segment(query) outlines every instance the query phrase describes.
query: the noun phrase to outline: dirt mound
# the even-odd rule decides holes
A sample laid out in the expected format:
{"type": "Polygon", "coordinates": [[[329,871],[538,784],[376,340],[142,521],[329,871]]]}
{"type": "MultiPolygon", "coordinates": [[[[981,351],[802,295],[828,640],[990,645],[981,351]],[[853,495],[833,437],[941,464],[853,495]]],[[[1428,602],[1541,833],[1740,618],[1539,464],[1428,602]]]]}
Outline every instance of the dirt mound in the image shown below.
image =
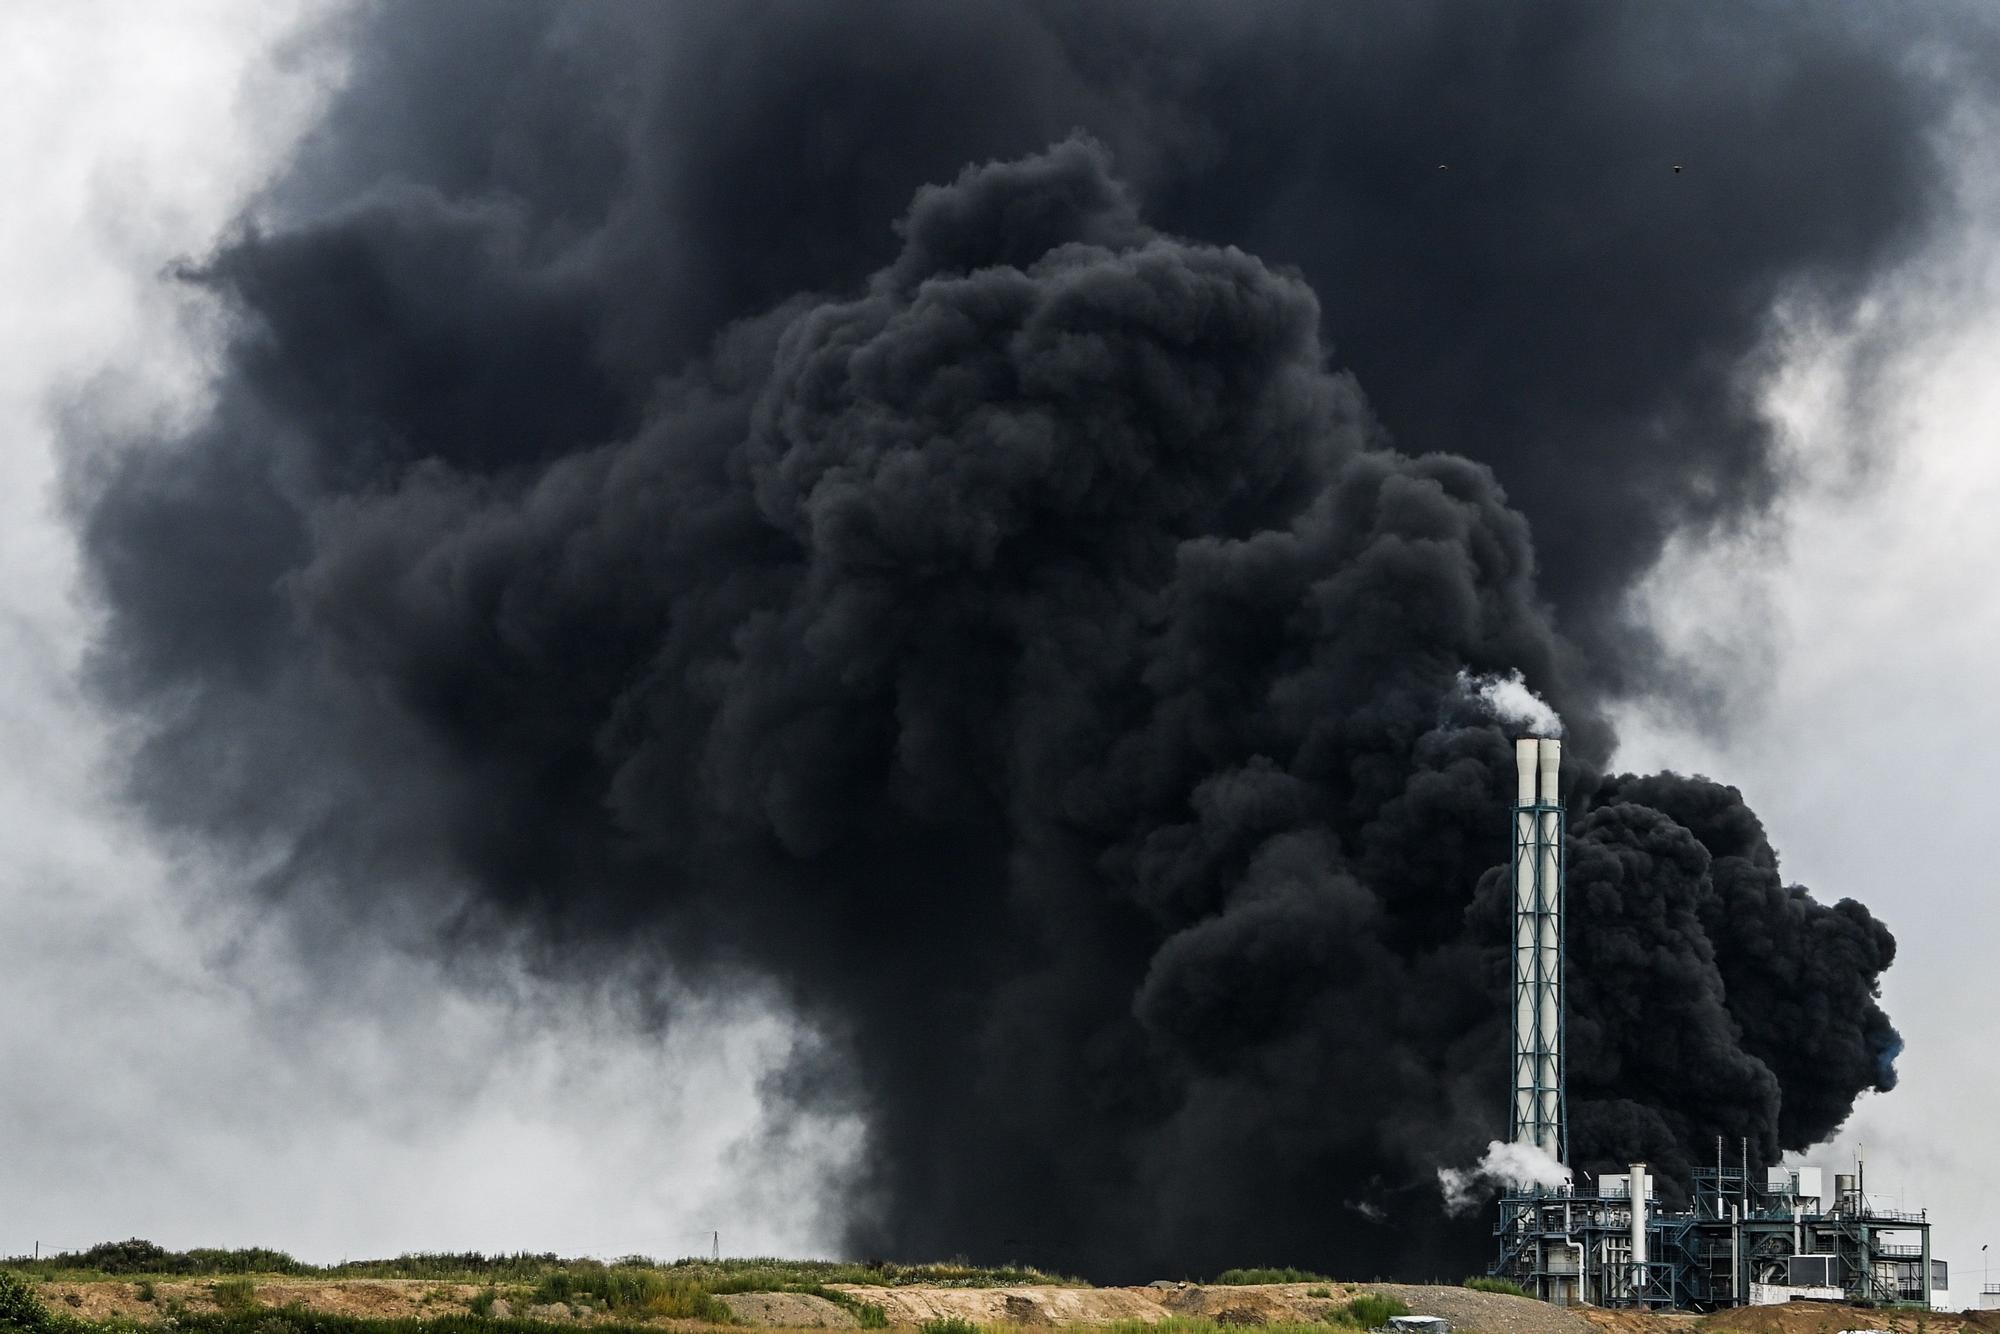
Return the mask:
{"type": "Polygon", "coordinates": [[[1821,1302],[1792,1302],[1779,1305],[1731,1308],[1705,1316],[1584,1308],[1580,1312],[1600,1334],[1840,1334],[1844,1331],[1887,1330],[1895,1334],[2000,1334],[2000,1312],[1966,1312],[1957,1314],[1900,1309],[1864,1308],[1821,1302]]]}
{"type": "MultiPolygon", "coordinates": [[[[1230,1325],[1259,1325],[1321,1318],[1344,1305],[1345,1294],[1316,1299],[1306,1296],[1307,1289],[1292,1285],[1232,1285],[1214,1286],[1190,1285],[1151,1290],[1160,1294],[1165,1311],[1174,1316],[1203,1318],[1230,1325]]],[[[1312,1291],[1336,1292],[1325,1285],[1317,1285],[1312,1291]]]]}
{"type": "Polygon", "coordinates": [[[1695,1334],[1693,1328],[1703,1317],[1690,1313],[1671,1312],[1655,1313],[1624,1309],[1585,1308],[1577,1308],[1577,1312],[1602,1334],[1695,1334]]]}
{"type": "Polygon", "coordinates": [[[1149,1287],[1084,1289],[1049,1287],[977,1289],[845,1287],[860,1300],[880,1304],[892,1325],[916,1325],[936,1318],[955,1317],[987,1325],[1100,1325],[1120,1321],[1158,1322],[1173,1317],[1207,1319],[1223,1324],[1251,1326],[1328,1320],[1356,1295],[1374,1291],[1400,1298],[1416,1314],[1444,1316],[1456,1328],[1491,1334],[1598,1334],[1574,1314],[1532,1300],[1453,1287],[1300,1283],[1238,1286],[1167,1284],[1149,1287]]]}
{"type": "Polygon", "coordinates": [[[736,1322],[748,1325],[793,1328],[816,1328],[855,1327],[858,1323],[855,1317],[839,1305],[820,1297],[803,1293],[770,1292],[721,1295],[718,1299],[727,1306],[736,1322]]]}
{"type": "MultiPolygon", "coordinates": [[[[251,1288],[256,1304],[274,1308],[293,1306],[315,1312],[372,1318],[406,1318],[462,1313],[483,1286],[415,1280],[273,1280],[255,1280],[251,1288]]],[[[94,1321],[121,1317],[145,1324],[164,1320],[175,1305],[197,1313],[219,1310],[214,1280],[170,1280],[151,1283],[152,1301],[142,1301],[140,1284],[118,1281],[72,1283],[52,1282],[37,1285],[36,1292],[51,1309],[94,1321]]]]}
{"type": "Polygon", "coordinates": [[[1868,1309],[1818,1302],[1790,1302],[1779,1305],[1737,1308],[1711,1314],[1700,1321],[1701,1334],[1836,1334],[1850,1330],[1887,1330],[1902,1334],[1988,1334],[2000,1325],[1995,1312],[1957,1314],[1878,1308],[1868,1309]]]}
{"type": "Polygon", "coordinates": [[[1370,1284],[1365,1289],[1401,1299],[1413,1314],[1439,1316],[1449,1321],[1455,1330],[1476,1330],[1484,1334],[1597,1334],[1590,1323],[1573,1311],[1528,1298],[1444,1285],[1370,1284]]]}
{"type": "MultiPolygon", "coordinates": [[[[1598,1310],[1570,1311],[1520,1297],[1435,1285],[1316,1283],[1232,1286],[1164,1283],[1136,1288],[1015,1287],[995,1288],[835,1286],[858,1301],[881,1306],[891,1326],[907,1328],[950,1316],[985,1326],[1099,1326],[1124,1321],[1152,1324],[1177,1316],[1245,1326],[1328,1321],[1356,1296],[1370,1291],[1399,1298],[1416,1314],[1442,1316],[1457,1330],[1489,1334],[1839,1334],[1843,1330],[1884,1329],[1899,1334],[2000,1334],[2000,1316],[1931,1316],[1921,1328],[1917,1315],[1807,1304],[1728,1311],[1707,1317],[1598,1310]]],[[[463,1313],[486,1285],[405,1280],[259,1280],[254,1282],[254,1299],[260,1306],[375,1318],[421,1318],[463,1313]]],[[[122,1318],[141,1324],[159,1323],[175,1309],[217,1310],[215,1284],[205,1280],[173,1280],[151,1284],[153,1301],[140,1301],[140,1285],[119,1281],[38,1284],[37,1293],[53,1310],[95,1321],[122,1318]]],[[[761,1329],[848,1329],[859,1323],[850,1309],[806,1293],[768,1292],[722,1295],[735,1323],[761,1329]]],[[[598,1311],[572,1316],[567,1306],[532,1306],[520,1314],[564,1324],[587,1325],[620,1318],[598,1311]]],[[[685,1327],[692,1322],[653,1320],[642,1323],[685,1327]]]]}
{"type": "Polygon", "coordinates": [[[1037,1286],[1010,1288],[943,1288],[836,1285],[862,1301],[881,1305],[891,1325],[917,1325],[929,1320],[954,1317],[984,1324],[1049,1325],[1072,1324],[1104,1324],[1122,1320],[1159,1321],[1169,1313],[1147,1289],[1093,1288],[1089,1289],[1037,1286]]]}

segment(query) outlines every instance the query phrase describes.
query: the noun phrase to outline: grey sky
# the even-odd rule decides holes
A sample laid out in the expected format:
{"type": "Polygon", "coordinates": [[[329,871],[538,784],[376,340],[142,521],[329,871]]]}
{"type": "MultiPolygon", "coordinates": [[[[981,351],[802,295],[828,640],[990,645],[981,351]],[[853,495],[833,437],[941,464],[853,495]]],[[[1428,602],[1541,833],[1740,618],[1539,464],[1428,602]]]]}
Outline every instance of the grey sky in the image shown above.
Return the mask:
{"type": "Polygon", "coordinates": [[[1906,1038],[1897,1090],[1864,1097],[1838,1144],[1808,1157],[1833,1168],[1865,1144],[1870,1190],[1894,1191],[1903,1208],[1932,1210],[1938,1253],[1955,1262],[1952,1300],[1968,1305],[1980,1284],[1979,1246],[2000,1240],[2000,1167],[1995,1167],[1991,1109],[2000,1105],[2000,1025],[1992,1012],[2000,898],[1994,893],[1992,796],[2000,780],[1994,662],[2000,647],[2000,376],[2000,253],[1990,123],[1966,121],[1946,150],[1960,168],[1962,212],[1954,229],[1879,288],[1857,327],[1830,331],[1800,311],[1780,320],[1781,365],[1766,386],[1767,410],[1782,424],[1801,479],[1771,531],[1675,552],[1650,581],[1648,611],[1675,651],[1729,673],[1734,688],[1721,726],[1699,728],[1656,710],[1633,709],[1622,722],[1621,763],[1707,772],[1739,786],[1770,827],[1786,872],[1824,896],[1862,899],[1896,931],[1900,952],[1884,983],[1885,1004],[1906,1038]],[[1855,377],[1858,351],[1893,349],[1872,378],[1855,377]]]}
{"type": "MultiPolygon", "coordinates": [[[[715,1226],[731,1251],[815,1251],[833,1232],[812,1210],[821,1176],[852,1150],[853,1128],[833,1122],[782,1152],[759,1138],[756,1082],[783,1054],[785,1026],[765,1014],[698,1012],[662,1040],[638,1031],[615,992],[558,1001],[521,976],[470,989],[422,957],[387,954],[333,994],[298,990],[290,936],[203,891],[199,852],[155,846],[110,803],[102,767],[119,742],[72,684],[90,622],[71,594],[76,562],[52,507],[52,415],[70,395],[116,396],[134,412],[176,412],[199,393],[199,319],[156,280],[162,264],[202,247],[284,154],[336,69],[276,59],[305,16],[260,3],[13,5],[0,14],[0,85],[7,88],[0,167],[33,187],[0,214],[0,573],[0,746],[0,1104],[0,1250],[79,1245],[133,1233],[171,1244],[270,1244],[319,1260],[427,1247],[691,1252],[715,1226]]],[[[1933,1211],[1960,1301],[1977,1288],[1979,1244],[2000,1238],[1989,1109],[2000,1104],[1989,971],[2000,936],[2000,898],[1989,891],[1987,806],[2000,778],[1991,662],[2000,642],[2000,386],[2000,264],[1988,125],[1968,123],[1949,150],[1966,168],[1964,225],[1894,275],[1858,332],[1783,321],[1767,401],[1788,432],[1802,479],[1771,532],[1676,547],[1654,580],[1647,612],[1690,660],[1727,664],[1723,728],[1636,704],[1624,721],[1625,763],[1706,772],[1744,788],[1796,876],[1825,897],[1858,896],[1895,928],[1901,951],[1884,992],[1908,1043],[1896,1092],[1868,1098],[1826,1164],[1865,1140],[1872,1187],[1933,1211]],[[1858,388],[1843,375],[1857,338],[1897,348],[1888,376],[1858,388]]]]}
{"type": "Polygon", "coordinates": [[[311,14],[261,3],[10,5],[0,16],[0,85],[7,88],[0,166],[22,190],[0,219],[0,416],[7,444],[0,456],[0,748],[0,1072],[0,1252],[79,1246],[136,1233],[170,1245],[276,1245],[317,1260],[445,1247],[680,1254],[705,1249],[711,1227],[737,1252],[814,1250],[825,1236],[811,1210],[818,1173],[851,1150],[838,1123],[815,1142],[745,1147],[760,1131],[755,1084],[786,1050],[786,1028],[763,1014],[697,1007],[663,1039],[640,1035],[625,996],[551,998],[522,977],[483,978],[474,992],[421,958],[376,953],[335,992],[298,982],[298,941],[238,902],[210,892],[199,850],[154,847],[110,801],[105,766],[121,741],[81,700],[73,677],[90,625],[73,595],[74,555],[53,510],[52,418],[73,395],[143,414],[182,412],[200,393],[201,322],[158,277],[167,262],[201,250],[287,148],[337,69],[283,58],[282,44],[311,14]]]}

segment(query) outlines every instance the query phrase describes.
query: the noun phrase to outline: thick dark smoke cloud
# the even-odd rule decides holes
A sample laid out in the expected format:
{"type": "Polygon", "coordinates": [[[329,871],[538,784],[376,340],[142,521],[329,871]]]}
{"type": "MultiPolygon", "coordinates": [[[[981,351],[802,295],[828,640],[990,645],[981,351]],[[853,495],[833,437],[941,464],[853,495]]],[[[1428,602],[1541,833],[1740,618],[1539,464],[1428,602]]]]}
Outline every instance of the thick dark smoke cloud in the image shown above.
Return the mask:
{"type": "Polygon", "coordinates": [[[1574,1136],[1579,1164],[1702,1159],[1720,1134],[1770,1153],[1823,1138],[1865,1089],[1890,1087],[1897,1038],[1874,998],[1894,941],[1864,908],[1792,887],[1735,790],[1674,776],[1604,778],[1606,689],[1646,678],[1618,600],[1677,528],[1757,513],[1779,476],[1743,379],[1773,298],[1801,286],[1837,302],[1922,234],[1936,194],[1927,136],[1947,109],[1943,81],[1905,70],[1914,39],[1853,14],[1744,6],[1700,19],[1640,7],[1010,6],[868,6],[402,7],[356,21],[354,81],[251,226],[188,272],[238,317],[212,414],[182,436],[78,451],[73,504],[106,621],[96,683],[144,723],[132,790],[162,824],[241,852],[259,891],[322,924],[444,904],[454,949],[525,936],[553,970],[647,961],[700,988],[768,988],[817,1035],[770,1097],[864,1111],[870,1148],[844,1208],[855,1253],[1017,1256],[1115,1278],[1287,1260],[1355,1273],[1456,1272],[1476,1261],[1484,1224],[1443,1219],[1433,1170],[1504,1132],[1504,836],[1510,742],[1458,685],[1460,674],[1517,671],[1564,712],[1581,770],[1572,852],[1574,1136]]]}

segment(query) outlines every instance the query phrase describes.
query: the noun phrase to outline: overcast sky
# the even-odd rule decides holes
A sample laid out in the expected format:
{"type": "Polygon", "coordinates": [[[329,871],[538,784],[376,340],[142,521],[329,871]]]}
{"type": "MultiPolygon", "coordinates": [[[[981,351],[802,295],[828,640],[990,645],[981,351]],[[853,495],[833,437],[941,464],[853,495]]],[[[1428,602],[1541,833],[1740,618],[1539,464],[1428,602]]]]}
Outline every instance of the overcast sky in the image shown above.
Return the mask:
{"type": "Polygon", "coordinates": [[[108,797],[117,739],[81,699],[74,679],[91,624],[74,594],[75,554],[55,511],[54,434],[63,404],[81,396],[139,414],[185,412],[201,393],[202,329],[160,275],[169,261],[202,251],[307,123],[338,64],[301,62],[284,45],[314,13],[258,3],[9,5],[0,11],[0,86],[6,87],[0,169],[20,186],[0,220],[0,415],[7,445],[0,457],[0,649],[7,663],[0,704],[0,1030],[0,1251],[70,1248],[135,1234],[169,1245],[276,1245],[317,1261],[430,1248],[677,1254],[707,1250],[712,1228],[735,1253],[810,1251],[827,1245],[809,1176],[851,1151],[851,1138],[777,1147],[761,1138],[755,1084],[785,1049],[786,1031],[767,1016],[694,1007],[664,1040],[639,1034],[620,995],[554,1000],[523,978],[459,987],[425,959],[377,954],[334,995],[295,983],[289,934],[204,890],[200,850],[153,846],[108,797]]]}
{"type": "Polygon", "coordinates": [[[1767,409],[1782,426],[1800,476],[1771,531],[1676,551],[1650,581],[1648,611],[1675,651],[1731,679],[1733,690],[1719,727],[1636,707],[1622,721],[1621,763],[1707,772],[1738,785],[1769,826],[1787,872],[1825,897],[1860,897],[1896,931],[1899,955],[1882,988],[1906,1044],[1893,1093],[1865,1095],[1839,1144],[1808,1156],[1835,1171],[1865,1145],[1869,1190],[1894,1192],[1902,1208],[1931,1210],[1937,1253],[1954,1262],[1953,1296],[1968,1305],[1978,1290],[1980,1245],[2000,1241],[2000,1176],[1989,1109],[2000,1106],[2000,1026],[1993,1009],[2000,912],[1992,859],[1993,795],[2000,778],[1994,662],[2000,647],[2000,384],[2000,195],[1989,170],[1997,138],[1990,123],[1964,121],[1950,155],[1963,166],[1959,224],[1874,293],[1860,327],[1833,336],[1799,311],[1781,322],[1781,363],[1766,387],[1767,409]],[[1852,376],[1860,353],[1888,349],[1887,370],[1852,376]]]}
{"type": "MultiPolygon", "coordinates": [[[[0,166],[16,191],[0,218],[0,654],[0,1015],[0,1251],[74,1246],[136,1233],[170,1245],[276,1245],[317,1261],[430,1247],[676,1254],[704,1249],[709,1228],[735,1253],[824,1250],[835,1233],[813,1210],[819,1176],[853,1150],[854,1128],[833,1122],[785,1146],[761,1137],[755,1086],[784,1052],[784,1024],[749,1010],[695,1013],[661,1040],[629,1023],[618,992],[557,1002],[524,977],[469,989],[420,956],[381,955],[335,995],[297,989],[287,936],[201,892],[200,850],[160,847],[114,806],[105,767],[119,740],[73,684],[91,622],[74,595],[75,555],[55,511],[53,442],[61,406],[83,394],[131,413],[184,413],[201,393],[201,320],[158,277],[171,259],[200,251],[283,158],[339,66],[286,57],[285,42],[315,15],[266,3],[67,3],[0,8],[0,166]]],[[[1801,311],[1784,321],[1765,401],[1789,441],[1800,477],[1769,530],[1677,546],[1651,583],[1647,608],[1674,651],[1713,669],[1723,708],[1696,720],[1654,703],[1627,711],[1623,763],[1712,773],[1744,788],[1795,876],[1824,897],[1859,896],[1896,931],[1900,956],[1885,985],[1886,1006],[1908,1040],[1895,1093],[1866,1096],[1840,1146],[1811,1156],[1829,1168],[1865,1141],[1871,1188],[1932,1211],[1960,1299],[1977,1292],[1980,1243],[2000,1239],[2000,1167],[1990,1127],[2000,1083],[1991,1001],[2000,909],[1988,869],[2000,710],[1992,684],[2000,627],[2000,260],[1995,183],[1970,168],[1994,156],[1992,127],[1967,122],[1953,155],[1967,166],[1962,222],[1883,284],[1861,329],[1830,336],[1801,311]],[[1859,388],[1842,374],[1860,339],[1894,348],[1893,372],[1859,388]]]]}

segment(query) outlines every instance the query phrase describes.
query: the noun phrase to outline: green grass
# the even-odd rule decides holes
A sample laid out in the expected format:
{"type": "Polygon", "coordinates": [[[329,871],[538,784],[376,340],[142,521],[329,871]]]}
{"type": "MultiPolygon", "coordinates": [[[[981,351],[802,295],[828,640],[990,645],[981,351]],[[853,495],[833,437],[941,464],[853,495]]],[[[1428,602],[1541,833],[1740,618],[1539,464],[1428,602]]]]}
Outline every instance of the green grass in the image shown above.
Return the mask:
{"type": "Polygon", "coordinates": [[[37,1259],[14,1257],[0,1260],[0,1267],[50,1280],[123,1276],[180,1277],[259,1274],[306,1277],[316,1271],[283,1252],[263,1248],[207,1249],[173,1252],[140,1238],[120,1242],[102,1243],[82,1252],[61,1252],[37,1259]]]}
{"type": "Polygon", "coordinates": [[[694,1319],[724,1325],[732,1320],[728,1307],[697,1279],[631,1263],[614,1266],[578,1267],[548,1273],[536,1285],[529,1300],[535,1304],[560,1304],[578,1308],[601,1308],[616,1315],[694,1319]]]}
{"type": "Polygon", "coordinates": [[[919,1327],[920,1334],[981,1334],[981,1327],[972,1321],[957,1317],[942,1317],[923,1322],[919,1327]]]}
{"type": "Polygon", "coordinates": [[[134,1239],[36,1258],[0,1258],[0,1270],[47,1280],[90,1281],[108,1278],[267,1277],[350,1279],[400,1279],[517,1285],[535,1288],[566,1274],[574,1291],[590,1298],[628,1281],[605,1276],[649,1270],[712,1294],[763,1291],[808,1291],[831,1284],[976,1288],[1039,1285],[1089,1286],[1081,1280],[1020,1265],[985,1267],[959,1262],[912,1264],[790,1260],[765,1257],[661,1261],[638,1255],[607,1262],[561,1257],[553,1253],[484,1254],[476,1252],[412,1253],[390,1259],[362,1260],[323,1266],[304,1263],[282,1251],[259,1248],[170,1251],[148,1241],[134,1239]]]}
{"type": "Polygon", "coordinates": [[[1233,1268],[1225,1271],[1212,1280],[1212,1284],[1229,1286],[1250,1285],[1310,1283],[1326,1284],[1334,1281],[1324,1275],[1288,1267],[1276,1268],[1233,1268]]]}
{"type": "Polygon", "coordinates": [[[955,1288],[981,1288],[1019,1286],[1091,1286],[1082,1280],[1019,1265],[984,1267],[958,1262],[914,1264],[805,1261],[757,1257],[724,1260],[686,1259],[656,1266],[671,1273],[695,1278],[711,1292],[795,1291],[835,1284],[866,1286],[925,1286],[955,1288]]]}
{"type": "MultiPolygon", "coordinates": [[[[832,1285],[860,1288],[921,1285],[951,1288],[1040,1285],[1089,1286],[1078,1280],[1023,1266],[978,1267],[961,1261],[927,1264],[854,1263],[753,1258],[659,1262],[638,1255],[610,1262],[535,1254],[425,1253],[315,1267],[267,1248],[174,1252],[134,1239],[36,1260],[0,1260],[0,1334],[145,1334],[145,1327],[126,1320],[87,1325],[67,1313],[51,1314],[23,1279],[86,1281],[116,1277],[135,1281],[141,1298],[155,1300],[154,1279],[205,1276],[218,1311],[189,1313],[179,1301],[162,1302],[181,1334],[553,1334],[550,1323],[522,1317],[492,1318],[495,1305],[504,1294],[510,1306],[555,1305],[596,1315],[590,1334],[622,1334],[647,1329],[629,1322],[673,1318],[729,1325],[732,1315],[720,1297],[733,1293],[794,1292],[818,1296],[847,1310],[865,1330],[889,1326],[883,1306],[832,1285]],[[472,1314],[389,1320],[316,1314],[293,1306],[274,1311],[258,1302],[252,1276],[340,1279],[392,1278],[483,1284],[468,1302],[472,1314]],[[26,1315],[9,1316],[8,1300],[26,1301],[26,1315]]],[[[1264,1327],[1266,1334],[1326,1334],[1330,1327],[1371,1330],[1408,1308],[1381,1293],[1362,1293],[1317,1323],[1279,1323],[1264,1327]]],[[[1218,1284],[1315,1284],[1310,1295],[1330,1298],[1336,1289],[1324,1274],[1287,1267],[1230,1269],[1213,1280],[1218,1284]]],[[[1231,1334],[1230,1328],[1208,1320],[1175,1318],[1152,1326],[1129,1321],[1106,1327],[1099,1334],[1231,1334]]],[[[970,1321],[949,1317],[922,1325],[923,1334],[994,1334],[970,1321]]],[[[1497,1292],[1492,1280],[1468,1279],[1467,1286],[1497,1292]]]]}
{"type": "Polygon", "coordinates": [[[220,1311],[235,1314],[246,1313],[259,1309],[260,1305],[255,1295],[254,1283],[245,1277],[215,1281],[209,1285],[212,1299],[220,1311]]]}
{"type": "Polygon", "coordinates": [[[53,1316],[27,1283],[12,1273],[0,1272],[0,1330],[10,1334],[44,1334],[59,1329],[66,1323],[53,1316]]]}
{"type": "Polygon", "coordinates": [[[1399,1299],[1378,1293],[1362,1293],[1352,1299],[1337,1317],[1340,1323],[1349,1324],[1365,1330],[1381,1327],[1392,1317],[1410,1315],[1409,1307],[1399,1299]]]}
{"type": "Polygon", "coordinates": [[[1466,1289],[1525,1297],[1529,1295],[1521,1285],[1508,1279],[1488,1276],[1475,1276],[1466,1278],[1463,1285],[1466,1289]]]}

